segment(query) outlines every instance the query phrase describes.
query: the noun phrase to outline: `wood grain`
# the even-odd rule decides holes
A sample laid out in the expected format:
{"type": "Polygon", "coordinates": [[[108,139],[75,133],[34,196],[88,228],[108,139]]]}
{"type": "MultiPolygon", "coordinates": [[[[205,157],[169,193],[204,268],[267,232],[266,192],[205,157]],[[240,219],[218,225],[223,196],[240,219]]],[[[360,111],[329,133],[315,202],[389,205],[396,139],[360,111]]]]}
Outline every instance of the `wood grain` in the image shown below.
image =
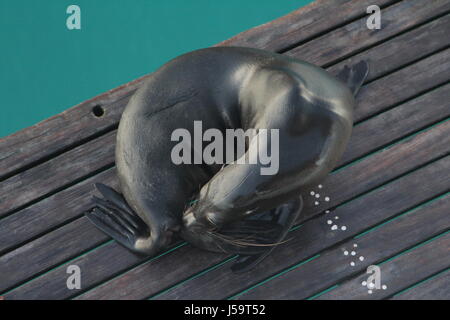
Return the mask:
{"type": "MultiPolygon", "coordinates": [[[[255,269],[248,273],[236,275],[232,274],[229,268],[230,264],[223,266],[189,282],[184,283],[170,291],[156,297],[158,299],[223,299],[234,295],[288,268],[296,265],[343,240],[353,237],[366,229],[394,216],[401,212],[410,208],[427,199],[436,192],[442,192],[448,188],[448,184],[438,178],[442,171],[450,166],[450,158],[448,157],[416,172],[392,183],[352,202],[341,206],[330,213],[334,216],[338,216],[340,221],[339,226],[346,225],[347,231],[331,231],[327,221],[330,215],[323,215],[310,220],[289,235],[292,240],[279,248],[262,262],[260,268],[255,269]],[[435,181],[440,185],[434,185],[434,182],[428,180],[435,176],[435,181]]],[[[301,280],[320,286],[322,275],[315,274],[310,280],[306,279],[301,280]]],[[[268,299],[282,293],[266,291],[264,296],[268,299]]],[[[339,263],[341,259],[336,261],[338,270],[347,267],[339,263]]],[[[315,259],[303,265],[298,270],[314,263],[315,259]]],[[[285,290],[294,290],[299,284],[290,283],[293,288],[285,290]]],[[[388,247],[382,249],[388,251],[388,247]]]]}
{"type": "Polygon", "coordinates": [[[7,215],[12,211],[24,206],[33,201],[43,198],[67,185],[71,184],[86,177],[97,171],[110,167],[114,164],[115,135],[117,131],[113,131],[74,149],[28,170],[22,172],[0,183],[0,217],[7,215]]]}
{"type": "Polygon", "coordinates": [[[348,280],[340,284],[337,288],[326,293],[316,298],[322,300],[335,299],[333,300],[354,299],[362,300],[371,299],[383,299],[415,283],[424,279],[433,274],[450,266],[450,236],[448,231],[438,238],[420,245],[393,259],[379,265],[381,269],[381,274],[382,283],[387,286],[387,290],[373,290],[373,293],[369,295],[366,288],[361,285],[362,281],[366,280],[368,276],[364,273],[348,280]]]}
{"type": "MultiPolygon", "coordinates": [[[[450,218],[446,210],[450,205],[450,194],[436,200],[381,226],[357,239],[351,239],[327,251],[314,260],[288,272],[236,297],[240,299],[284,299],[305,299],[334,285],[344,279],[366,271],[367,267],[375,264],[399,253],[415,245],[450,229],[450,218]],[[357,254],[354,256],[350,255],[353,250],[357,254]],[[364,261],[358,260],[362,256],[364,261]],[[354,266],[349,264],[355,262],[354,266]],[[345,251],[349,255],[344,255],[345,251]]],[[[337,223],[347,225],[346,218],[355,219],[354,217],[346,215],[338,218],[337,223]]],[[[376,209],[372,207],[364,211],[363,219],[376,209]]],[[[327,218],[333,220],[335,213],[327,218]]],[[[408,187],[409,192],[414,187],[408,187]]]]}
{"type": "Polygon", "coordinates": [[[231,46],[259,47],[271,51],[282,52],[287,50],[294,45],[305,42],[315,35],[325,33],[350,21],[366,14],[366,8],[370,5],[377,5],[382,8],[399,1],[369,1],[365,0],[353,1],[343,0],[339,1],[333,0],[320,0],[312,3],[308,6],[297,10],[283,17],[241,33],[218,44],[220,45],[231,46]]]}
{"type": "Polygon", "coordinates": [[[86,195],[94,194],[94,183],[100,181],[114,188],[118,187],[115,168],[112,168],[79,183],[69,188],[44,199],[12,215],[0,220],[0,252],[4,252],[51,231],[81,216],[84,212],[92,207],[91,197],[86,195]]]}
{"type": "Polygon", "coordinates": [[[287,52],[286,55],[298,57],[304,60],[320,65],[325,65],[333,63],[350,55],[356,53],[355,49],[360,50],[396,35],[417,25],[425,22],[450,10],[450,3],[446,0],[435,0],[431,6],[428,2],[417,0],[407,0],[391,6],[381,11],[382,19],[381,29],[368,29],[366,25],[367,18],[365,17],[327,33],[287,52]],[[348,43],[357,43],[357,46],[349,46],[348,43]]]}
{"type": "Polygon", "coordinates": [[[84,217],[47,234],[42,237],[23,246],[0,257],[0,291],[7,290],[15,284],[25,281],[39,273],[44,272],[54,266],[55,262],[67,260],[84,252],[84,250],[88,250],[97,246],[109,239],[104,233],[98,231],[95,226],[84,217]]]}
{"type": "Polygon", "coordinates": [[[393,300],[450,300],[450,269],[446,269],[446,271],[442,272],[435,276],[416,286],[391,298],[393,300]]]}

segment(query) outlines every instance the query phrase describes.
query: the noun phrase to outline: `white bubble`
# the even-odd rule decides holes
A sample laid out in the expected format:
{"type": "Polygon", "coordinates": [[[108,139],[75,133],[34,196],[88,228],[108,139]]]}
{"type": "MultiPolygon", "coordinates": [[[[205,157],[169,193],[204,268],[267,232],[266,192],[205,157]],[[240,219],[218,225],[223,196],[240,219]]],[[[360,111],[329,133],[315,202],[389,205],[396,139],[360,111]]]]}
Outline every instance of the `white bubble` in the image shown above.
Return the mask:
{"type": "Polygon", "coordinates": [[[366,286],[367,284],[366,280],[365,282],[364,280],[362,283],[362,286],[366,286]]]}
{"type": "Polygon", "coordinates": [[[320,204],[318,203],[320,202],[316,201],[314,203],[316,206],[320,204]]]}
{"type": "Polygon", "coordinates": [[[319,190],[320,189],[323,187],[320,183],[318,186],[319,190]]]}
{"type": "Polygon", "coordinates": [[[314,190],[313,192],[312,190],[310,193],[311,196],[314,196],[315,194],[314,190]]]}
{"type": "Polygon", "coordinates": [[[386,285],[382,285],[382,289],[385,290],[387,289],[387,286],[386,285]]]}
{"type": "Polygon", "coordinates": [[[335,216],[335,220],[338,220],[340,218],[337,216],[335,216]]]}
{"type": "Polygon", "coordinates": [[[346,226],[342,226],[341,229],[343,231],[344,231],[348,228],[346,226]]]}
{"type": "Polygon", "coordinates": [[[368,290],[368,293],[371,294],[372,294],[372,290],[368,290]]]}
{"type": "Polygon", "coordinates": [[[344,251],[344,255],[348,256],[347,255],[349,254],[348,251],[344,251]]]}
{"type": "Polygon", "coordinates": [[[333,225],[331,228],[331,230],[335,230],[339,227],[337,225],[333,225]]]}
{"type": "Polygon", "coordinates": [[[331,200],[330,199],[329,197],[325,197],[325,201],[327,202],[331,200]]]}
{"type": "Polygon", "coordinates": [[[359,259],[360,261],[364,261],[364,257],[362,256],[360,256],[359,259]]]}
{"type": "Polygon", "coordinates": [[[351,253],[352,256],[355,256],[356,254],[355,250],[354,252],[353,250],[351,253]]]}
{"type": "Polygon", "coordinates": [[[353,247],[355,247],[355,248],[359,246],[355,243],[354,245],[353,243],[353,247]]]}
{"type": "Polygon", "coordinates": [[[328,224],[332,224],[332,220],[328,220],[327,222],[328,224]]]}
{"type": "Polygon", "coordinates": [[[375,287],[376,286],[372,283],[369,283],[368,286],[368,288],[372,288],[371,289],[375,287]]]}
{"type": "Polygon", "coordinates": [[[320,194],[316,194],[315,197],[318,198],[320,197],[320,194]]]}
{"type": "Polygon", "coordinates": [[[350,263],[351,266],[355,266],[355,264],[353,261],[351,262],[350,263]]]}
{"type": "Polygon", "coordinates": [[[326,210],[325,213],[330,213],[330,210],[326,210]]]}

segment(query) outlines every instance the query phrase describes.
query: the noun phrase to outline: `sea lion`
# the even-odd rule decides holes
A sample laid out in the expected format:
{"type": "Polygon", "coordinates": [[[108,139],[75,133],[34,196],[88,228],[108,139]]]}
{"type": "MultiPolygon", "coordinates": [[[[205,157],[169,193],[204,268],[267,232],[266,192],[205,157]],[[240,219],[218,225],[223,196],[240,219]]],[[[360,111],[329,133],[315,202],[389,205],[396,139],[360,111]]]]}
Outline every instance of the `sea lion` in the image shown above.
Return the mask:
{"type": "MultiPolygon", "coordinates": [[[[356,94],[368,73],[368,64],[363,61],[350,68],[346,66],[336,78],[317,66],[283,55],[256,49],[239,47],[216,47],[193,51],[173,59],[151,75],[131,98],[121,118],[117,134],[116,164],[122,195],[101,183],[96,186],[105,199],[94,197],[95,206],[85,214],[98,227],[127,248],[142,254],[154,255],[169,245],[175,232],[190,243],[206,250],[233,253],[237,253],[241,256],[233,267],[234,271],[248,270],[259,262],[283,239],[301,212],[302,206],[301,193],[320,183],[336,164],[344,151],[351,133],[356,94]],[[278,173],[270,175],[261,175],[262,163],[239,164],[236,157],[226,165],[198,163],[194,164],[175,164],[170,157],[176,143],[170,139],[176,129],[183,128],[194,134],[194,121],[201,121],[204,129],[218,129],[221,133],[230,128],[256,129],[259,136],[263,129],[276,129],[279,135],[278,173]]],[[[265,144],[257,144],[254,138],[246,143],[245,157],[253,148],[265,148],[266,153],[275,142],[266,138],[265,144]]],[[[191,145],[194,154],[200,151],[191,145]]]]}

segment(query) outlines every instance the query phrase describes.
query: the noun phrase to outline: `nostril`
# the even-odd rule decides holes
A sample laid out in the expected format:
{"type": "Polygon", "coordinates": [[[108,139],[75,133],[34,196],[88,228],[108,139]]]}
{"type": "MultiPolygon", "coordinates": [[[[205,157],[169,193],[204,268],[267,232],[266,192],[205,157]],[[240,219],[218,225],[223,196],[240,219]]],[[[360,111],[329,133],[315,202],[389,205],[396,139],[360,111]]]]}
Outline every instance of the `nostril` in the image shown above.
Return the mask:
{"type": "Polygon", "coordinates": [[[92,108],[92,113],[97,117],[101,117],[105,114],[105,110],[99,105],[97,105],[92,108]]]}

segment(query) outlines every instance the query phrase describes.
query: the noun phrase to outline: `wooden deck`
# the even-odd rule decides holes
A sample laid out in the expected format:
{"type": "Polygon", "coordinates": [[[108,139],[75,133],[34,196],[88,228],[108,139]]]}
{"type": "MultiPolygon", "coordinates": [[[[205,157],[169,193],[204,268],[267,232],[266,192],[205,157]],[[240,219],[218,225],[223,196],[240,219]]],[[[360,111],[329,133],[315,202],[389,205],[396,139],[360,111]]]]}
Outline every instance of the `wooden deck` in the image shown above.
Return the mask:
{"type": "Polygon", "coordinates": [[[329,176],[319,193],[332,199],[316,206],[314,197],[305,195],[308,217],[290,232],[291,241],[280,246],[258,267],[249,273],[234,275],[229,268],[235,257],[201,251],[181,242],[154,258],[140,258],[130,253],[94,227],[82,214],[89,207],[94,181],[118,187],[114,165],[114,141],[119,118],[129,98],[142,82],[141,78],[85,102],[43,122],[0,140],[0,295],[7,299],[350,299],[450,299],[450,0],[322,0],[274,21],[238,35],[218,45],[248,46],[271,50],[309,61],[335,73],[345,65],[367,58],[370,62],[371,72],[359,95],[354,129],[349,147],[338,167],[329,176]],[[382,30],[368,30],[366,9],[371,3],[382,7],[382,30]],[[369,278],[366,269],[370,265],[380,266],[383,289],[369,290],[361,284],[369,278]],[[68,265],[78,265],[81,269],[81,290],[69,290],[66,285],[68,265]],[[94,115],[93,108],[105,114],[99,117],[94,115]]]}

